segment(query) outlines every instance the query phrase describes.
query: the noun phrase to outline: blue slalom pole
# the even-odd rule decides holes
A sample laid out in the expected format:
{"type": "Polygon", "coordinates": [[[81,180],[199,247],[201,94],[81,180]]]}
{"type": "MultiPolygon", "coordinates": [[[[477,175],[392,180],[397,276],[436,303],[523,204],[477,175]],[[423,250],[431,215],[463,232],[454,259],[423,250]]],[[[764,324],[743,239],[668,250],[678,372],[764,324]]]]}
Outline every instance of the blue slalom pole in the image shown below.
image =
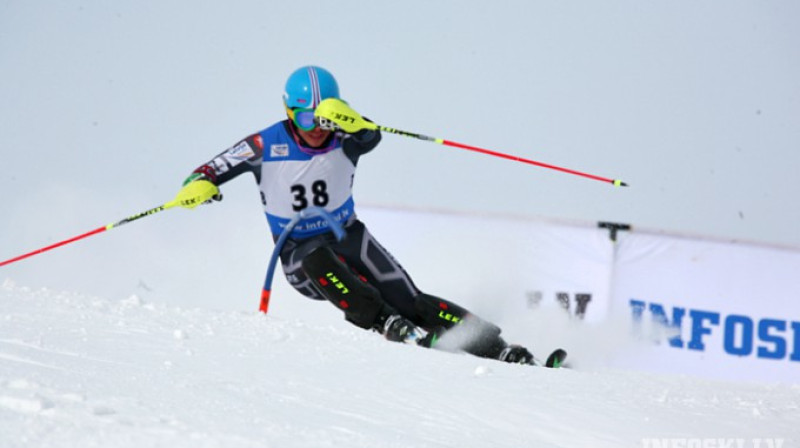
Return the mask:
{"type": "Polygon", "coordinates": [[[260,302],[259,311],[265,314],[267,313],[270,299],[272,283],[276,266],[279,259],[282,248],[294,228],[301,220],[316,217],[322,217],[328,224],[329,230],[334,233],[337,241],[341,241],[344,237],[345,233],[341,225],[324,209],[317,207],[309,207],[296,214],[290,221],[283,230],[276,243],[271,257],[260,302]]]}

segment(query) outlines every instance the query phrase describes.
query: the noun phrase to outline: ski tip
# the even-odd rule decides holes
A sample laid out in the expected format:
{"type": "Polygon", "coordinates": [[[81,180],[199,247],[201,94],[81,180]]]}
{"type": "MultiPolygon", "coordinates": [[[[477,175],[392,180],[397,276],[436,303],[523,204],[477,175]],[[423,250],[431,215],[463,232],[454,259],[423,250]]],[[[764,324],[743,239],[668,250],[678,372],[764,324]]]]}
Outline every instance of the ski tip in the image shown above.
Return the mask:
{"type": "Polygon", "coordinates": [[[567,352],[560,348],[553,351],[548,357],[545,364],[545,367],[552,368],[559,368],[563,365],[565,360],[567,356],[567,352]]]}

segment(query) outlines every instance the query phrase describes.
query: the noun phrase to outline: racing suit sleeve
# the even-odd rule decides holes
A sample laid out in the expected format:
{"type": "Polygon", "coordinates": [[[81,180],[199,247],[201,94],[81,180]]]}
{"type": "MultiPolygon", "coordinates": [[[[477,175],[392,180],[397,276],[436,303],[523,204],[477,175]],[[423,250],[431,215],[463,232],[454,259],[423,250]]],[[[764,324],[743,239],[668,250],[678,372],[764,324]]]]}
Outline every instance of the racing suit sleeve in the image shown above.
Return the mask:
{"type": "Polygon", "coordinates": [[[382,137],[379,130],[363,129],[353,134],[346,135],[343,142],[343,151],[352,162],[356,165],[359,157],[373,150],[380,142],[382,137]]]}
{"type": "Polygon", "coordinates": [[[261,172],[260,168],[263,155],[263,144],[259,134],[253,134],[227,149],[206,163],[198,167],[192,172],[190,179],[201,177],[216,185],[220,185],[246,172],[252,172],[259,183],[261,172]]]}

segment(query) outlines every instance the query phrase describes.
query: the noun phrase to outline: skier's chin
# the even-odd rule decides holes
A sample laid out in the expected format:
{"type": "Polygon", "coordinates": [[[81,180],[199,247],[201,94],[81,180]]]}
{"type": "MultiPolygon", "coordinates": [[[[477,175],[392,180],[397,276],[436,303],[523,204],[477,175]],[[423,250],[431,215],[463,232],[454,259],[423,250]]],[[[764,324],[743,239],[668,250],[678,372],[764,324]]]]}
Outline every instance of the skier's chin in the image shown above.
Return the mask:
{"type": "Polygon", "coordinates": [[[313,147],[317,147],[323,144],[329,135],[331,131],[322,130],[318,128],[313,129],[315,130],[307,131],[303,132],[303,138],[309,145],[313,147]]]}

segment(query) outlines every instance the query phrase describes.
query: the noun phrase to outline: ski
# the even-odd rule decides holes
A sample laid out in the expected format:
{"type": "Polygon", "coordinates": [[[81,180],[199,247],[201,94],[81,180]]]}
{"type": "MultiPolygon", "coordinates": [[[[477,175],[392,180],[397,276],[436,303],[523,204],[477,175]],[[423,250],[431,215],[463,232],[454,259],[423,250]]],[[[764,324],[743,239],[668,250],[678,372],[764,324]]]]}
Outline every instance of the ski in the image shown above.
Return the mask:
{"type": "Polygon", "coordinates": [[[545,363],[545,367],[550,368],[561,368],[567,356],[567,352],[560,348],[553,351],[547,358],[545,363]]]}
{"type": "MultiPolygon", "coordinates": [[[[436,331],[427,332],[417,326],[403,335],[399,342],[415,345],[427,348],[433,348],[438,341],[438,335],[436,331]]],[[[563,363],[567,357],[567,351],[561,348],[558,348],[551,352],[543,364],[540,359],[533,357],[529,360],[525,361],[520,360],[518,362],[535,366],[543,366],[547,368],[559,368],[568,367],[563,363]]]]}

